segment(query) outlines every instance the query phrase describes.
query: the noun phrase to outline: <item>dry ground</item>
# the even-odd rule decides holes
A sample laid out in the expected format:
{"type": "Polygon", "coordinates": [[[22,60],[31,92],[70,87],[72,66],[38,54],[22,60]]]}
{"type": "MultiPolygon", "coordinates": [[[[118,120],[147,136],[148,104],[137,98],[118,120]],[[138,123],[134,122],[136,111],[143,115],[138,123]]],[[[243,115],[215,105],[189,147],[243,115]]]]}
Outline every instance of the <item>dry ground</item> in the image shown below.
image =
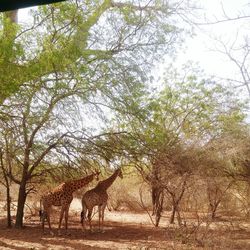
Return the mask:
{"type": "MultiPolygon", "coordinates": [[[[72,211],[69,220],[69,229],[70,235],[52,236],[47,232],[44,236],[42,232],[38,216],[31,217],[25,220],[25,228],[21,230],[15,229],[7,229],[5,225],[5,220],[2,215],[0,222],[0,249],[22,250],[23,249],[49,249],[53,250],[66,249],[152,249],[250,249],[250,223],[244,223],[238,220],[234,222],[225,220],[216,222],[210,225],[209,230],[199,230],[195,233],[189,235],[185,231],[180,231],[177,226],[171,226],[167,224],[168,214],[163,219],[159,228],[155,228],[151,223],[147,213],[113,212],[106,211],[105,233],[96,232],[92,233],[88,232],[83,235],[79,221],[79,210],[76,212],[72,211]],[[194,240],[194,234],[199,240],[194,240]]],[[[55,229],[57,225],[58,216],[56,215],[52,225],[55,229]]],[[[97,224],[95,218],[93,223],[97,224]]],[[[190,228],[194,228],[190,223],[190,228]]]]}
{"type": "MultiPolygon", "coordinates": [[[[0,228],[0,249],[52,249],[122,249],[146,249],[150,248],[155,249],[170,249],[175,244],[168,238],[166,229],[160,228],[154,228],[149,223],[145,222],[147,218],[145,215],[139,214],[134,214],[119,212],[107,212],[107,220],[105,223],[105,232],[101,233],[97,232],[91,233],[88,231],[83,235],[79,222],[79,218],[71,214],[69,228],[70,235],[55,236],[51,236],[48,232],[44,235],[43,236],[38,218],[33,217],[26,221],[24,230],[10,229],[6,229],[2,222],[0,228]],[[134,219],[136,223],[132,223],[134,219]]],[[[57,226],[56,223],[52,223],[54,228],[57,226]]],[[[56,234],[56,229],[53,230],[56,234]]],[[[96,220],[94,224],[96,227],[96,220]]]]}

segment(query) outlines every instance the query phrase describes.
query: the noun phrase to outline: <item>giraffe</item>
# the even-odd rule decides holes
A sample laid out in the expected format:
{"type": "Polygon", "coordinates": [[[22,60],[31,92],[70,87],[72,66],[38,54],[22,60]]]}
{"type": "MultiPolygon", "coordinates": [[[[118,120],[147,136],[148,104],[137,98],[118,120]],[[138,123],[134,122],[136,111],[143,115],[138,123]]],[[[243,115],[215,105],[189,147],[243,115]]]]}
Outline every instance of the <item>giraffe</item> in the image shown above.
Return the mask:
{"type": "Polygon", "coordinates": [[[81,220],[83,232],[85,232],[85,221],[87,212],[88,210],[88,218],[90,229],[92,232],[91,217],[94,206],[98,206],[99,220],[99,231],[101,231],[101,223],[102,225],[102,233],[103,231],[104,212],[107,204],[108,197],[107,190],[113,183],[118,176],[122,179],[123,177],[121,169],[119,168],[108,178],[99,182],[96,186],[96,187],[88,191],[83,195],[82,200],[82,205],[81,220]]]}
{"type": "Polygon", "coordinates": [[[44,223],[46,218],[47,220],[51,236],[52,235],[54,235],[52,231],[51,225],[50,222],[50,215],[51,207],[54,206],[61,206],[60,218],[59,222],[58,231],[58,235],[61,235],[61,224],[63,217],[64,214],[65,218],[65,229],[67,234],[68,224],[68,214],[70,205],[73,199],[73,192],[81,188],[89,183],[96,177],[97,181],[100,173],[101,172],[95,171],[96,172],[92,174],[80,179],[68,181],[61,184],[53,189],[53,190],[46,194],[41,197],[40,204],[41,210],[39,211],[40,219],[42,222],[43,234],[44,232],[44,223]]]}

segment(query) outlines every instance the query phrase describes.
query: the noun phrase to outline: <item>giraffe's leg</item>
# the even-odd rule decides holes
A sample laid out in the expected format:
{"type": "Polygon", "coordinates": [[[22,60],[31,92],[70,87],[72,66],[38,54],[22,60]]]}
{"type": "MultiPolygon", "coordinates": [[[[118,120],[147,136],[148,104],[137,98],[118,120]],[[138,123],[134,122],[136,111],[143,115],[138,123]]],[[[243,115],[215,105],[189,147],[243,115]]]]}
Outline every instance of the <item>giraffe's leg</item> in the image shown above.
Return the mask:
{"type": "Polygon", "coordinates": [[[85,232],[85,223],[87,211],[87,207],[84,205],[82,206],[81,219],[82,227],[82,231],[85,232]]]}
{"type": "Polygon", "coordinates": [[[60,237],[61,233],[61,225],[63,217],[65,211],[65,207],[63,206],[62,206],[60,214],[59,224],[58,229],[58,234],[60,237]]]}
{"type": "Polygon", "coordinates": [[[89,208],[88,211],[88,220],[91,233],[92,231],[92,227],[91,220],[93,208],[89,208]]]}
{"type": "Polygon", "coordinates": [[[102,213],[101,215],[102,211],[102,205],[99,205],[98,208],[98,219],[99,231],[101,231],[101,221],[102,213]]]}
{"type": "Polygon", "coordinates": [[[54,236],[54,234],[51,227],[50,218],[50,209],[46,209],[45,212],[44,221],[46,216],[49,228],[49,231],[52,236],[54,236]]]}
{"type": "Polygon", "coordinates": [[[40,210],[39,212],[40,220],[42,224],[42,229],[44,235],[45,233],[45,229],[44,231],[45,227],[45,217],[47,214],[48,213],[44,210],[40,210]]]}
{"type": "Polygon", "coordinates": [[[68,230],[68,219],[69,207],[71,206],[67,206],[65,210],[65,231],[67,235],[69,235],[68,230]]]}
{"type": "Polygon", "coordinates": [[[104,215],[105,209],[107,205],[107,203],[104,203],[101,207],[101,223],[102,227],[101,232],[104,232],[103,226],[104,222],[104,215]]]}
{"type": "Polygon", "coordinates": [[[43,233],[45,233],[45,220],[47,220],[49,228],[49,231],[52,236],[54,235],[52,231],[50,220],[50,215],[51,207],[46,205],[45,207],[44,205],[44,209],[41,212],[41,217],[42,225],[43,233]]]}

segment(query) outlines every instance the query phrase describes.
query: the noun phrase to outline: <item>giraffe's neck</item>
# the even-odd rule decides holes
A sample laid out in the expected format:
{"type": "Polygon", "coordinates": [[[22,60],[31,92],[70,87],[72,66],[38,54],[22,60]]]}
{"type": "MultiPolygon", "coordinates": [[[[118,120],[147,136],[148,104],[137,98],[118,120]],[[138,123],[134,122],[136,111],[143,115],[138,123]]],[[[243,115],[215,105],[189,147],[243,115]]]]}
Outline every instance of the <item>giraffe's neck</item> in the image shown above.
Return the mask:
{"type": "Polygon", "coordinates": [[[107,190],[113,183],[117,177],[119,172],[117,171],[115,171],[110,177],[105,180],[99,182],[97,186],[103,190],[107,190]]]}
{"type": "Polygon", "coordinates": [[[72,192],[73,192],[81,188],[86,185],[93,180],[94,176],[94,174],[92,174],[90,175],[85,177],[77,180],[73,180],[68,182],[69,183],[66,183],[72,192]]]}

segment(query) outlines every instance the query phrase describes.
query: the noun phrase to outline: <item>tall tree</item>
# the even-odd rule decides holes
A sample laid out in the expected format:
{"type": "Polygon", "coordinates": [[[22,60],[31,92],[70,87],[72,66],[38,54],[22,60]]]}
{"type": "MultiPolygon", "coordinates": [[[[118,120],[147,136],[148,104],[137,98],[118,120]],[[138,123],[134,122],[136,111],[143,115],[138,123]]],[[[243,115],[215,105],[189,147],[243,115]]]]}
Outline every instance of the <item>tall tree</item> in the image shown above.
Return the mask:
{"type": "MultiPolygon", "coordinates": [[[[136,159],[142,162],[137,164],[140,171],[147,176],[146,178],[152,186],[153,198],[157,197],[162,200],[162,195],[154,196],[154,194],[160,194],[165,191],[172,199],[173,211],[172,222],[176,212],[178,213],[179,205],[187,187],[189,179],[197,170],[199,159],[196,160],[196,156],[197,150],[193,149],[198,146],[202,148],[210,141],[224,136],[242,123],[245,117],[243,111],[244,104],[232,94],[232,90],[222,86],[210,79],[199,79],[193,75],[186,74],[184,69],[184,77],[173,71],[166,75],[162,90],[154,94],[150,93],[149,98],[143,101],[145,113],[141,112],[143,119],[134,119],[128,120],[124,117],[125,125],[135,138],[137,147],[132,144],[132,149],[137,148],[135,152],[141,152],[141,156],[135,155],[136,159]]],[[[156,213],[156,222],[159,221],[159,214],[156,213]]],[[[160,199],[157,204],[162,204],[160,199]]],[[[191,69],[186,69],[188,73],[191,69]]],[[[154,204],[155,206],[155,199],[153,199],[154,204]]]]}
{"type": "Polygon", "coordinates": [[[176,5],[171,6],[162,1],[147,1],[142,4],[138,1],[127,1],[119,2],[108,0],[101,1],[71,1],[40,7],[32,13],[33,22],[22,26],[12,22],[5,14],[1,20],[2,31],[0,48],[2,52],[0,61],[1,75],[1,91],[0,102],[18,91],[20,87],[39,78],[48,76],[54,71],[65,73],[77,68],[84,72],[89,71],[89,76],[95,70],[100,68],[99,63],[104,61],[108,62],[105,67],[105,71],[112,70],[114,64],[118,67],[125,67],[123,71],[132,71],[136,74],[142,73],[146,65],[159,58],[164,54],[172,51],[173,45],[177,40],[179,31],[177,27],[173,25],[172,16],[177,15],[177,6],[181,12],[181,6],[176,5]]]}
{"type": "MultiPolygon", "coordinates": [[[[11,129],[17,136],[14,161],[21,171],[16,175],[9,175],[19,186],[18,207],[17,212],[16,227],[22,227],[24,206],[27,195],[32,189],[32,182],[34,178],[44,172],[45,168],[40,168],[53,150],[61,145],[66,145],[65,137],[84,120],[77,121],[77,116],[69,116],[74,107],[92,107],[92,115],[105,117],[103,112],[95,111],[115,110],[124,114],[135,111],[136,103],[133,98],[139,94],[135,91],[142,88],[141,82],[146,81],[147,72],[155,61],[160,59],[164,53],[171,53],[176,45],[180,31],[173,23],[172,17],[177,13],[176,9],[177,5],[170,6],[163,1],[148,1],[142,4],[138,1],[131,2],[127,1],[118,2],[109,0],[101,1],[69,1],[47,6],[42,6],[32,12],[33,22],[25,25],[17,24],[5,15],[2,16],[1,23],[3,30],[1,34],[0,77],[1,82],[0,93],[2,133],[5,128],[11,129]]],[[[84,132],[90,126],[80,126],[84,132]]],[[[81,137],[83,133],[78,131],[77,137],[81,137]]],[[[86,114],[85,119],[90,119],[86,114]]]]}

